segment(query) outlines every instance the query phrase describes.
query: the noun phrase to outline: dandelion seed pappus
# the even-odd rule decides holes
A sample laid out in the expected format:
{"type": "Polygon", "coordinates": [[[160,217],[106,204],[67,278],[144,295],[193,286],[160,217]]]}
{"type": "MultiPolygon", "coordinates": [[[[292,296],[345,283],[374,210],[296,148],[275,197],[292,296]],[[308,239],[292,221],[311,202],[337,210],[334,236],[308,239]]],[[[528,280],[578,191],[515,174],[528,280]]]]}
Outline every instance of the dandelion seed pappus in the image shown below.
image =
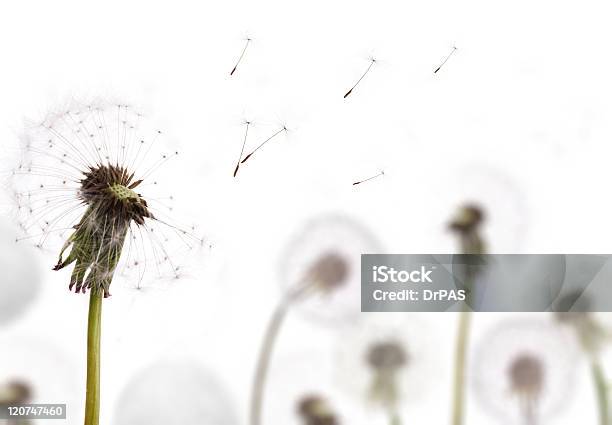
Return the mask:
{"type": "Polygon", "coordinates": [[[176,183],[177,173],[172,171],[180,152],[166,140],[164,132],[152,126],[146,117],[128,104],[98,101],[87,104],[73,103],[66,107],[48,114],[41,122],[27,124],[22,139],[20,158],[10,177],[10,185],[21,235],[17,240],[31,242],[42,250],[60,253],[54,271],[72,267],[70,289],[83,293],[92,288],[103,292],[105,297],[110,296],[109,287],[113,277],[121,277],[138,288],[156,281],[180,278],[184,273],[178,261],[185,259],[185,255],[203,246],[205,240],[197,235],[197,227],[176,222],[174,208],[175,195],[168,190],[176,183]]]}

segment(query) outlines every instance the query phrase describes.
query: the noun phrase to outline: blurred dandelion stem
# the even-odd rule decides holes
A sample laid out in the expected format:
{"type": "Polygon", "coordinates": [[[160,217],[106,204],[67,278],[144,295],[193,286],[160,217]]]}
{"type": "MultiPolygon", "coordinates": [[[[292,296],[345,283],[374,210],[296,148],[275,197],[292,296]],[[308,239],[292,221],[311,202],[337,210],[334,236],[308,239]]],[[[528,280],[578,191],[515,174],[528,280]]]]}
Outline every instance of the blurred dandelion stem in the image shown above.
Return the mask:
{"type": "Polygon", "coordinates": [[[462,425],[464,417],[465,393],[465,375],[467,351],[471,319],[471,312],[466,310],[460,313],[458,329],[457,342],[455,356],[455,367],[452,408],[452,425],[462,425]]]}
{"type": "Polygon", "coordinates": [[[275,344],[280,330],[287,314],[289,305],[288,301],[283,301],[277,307],[273,314],[267,327],[257,364],[251,395],[250,414],[249,425],[261,425],[261,420],[265,386],[270,362],[275,344]]]}
{"type": "Polygon", "coordinates": [[[390,411],[390,425],[402,425],[402,422],[399,414],[395,410],[391,410],[393,411],[390,411]]]}
{"type": "Polygon", "coordinates": [[[598,359],[595,357],[590,360],[591,371],[594,383],[598,403],[599,413],[600,425],[610,425],[610,417],[607,386],[605,376],[602,365],[598,359]]]}
{"type": "Polygon", "coordinates": [[[103,296],[100,290],[92,289],[90,295],[88,322],[87,353],[87,375],[86,388],[85,425],[99,425],[100,398],[100,351],[101,329],[102,300],[103,296]]]}

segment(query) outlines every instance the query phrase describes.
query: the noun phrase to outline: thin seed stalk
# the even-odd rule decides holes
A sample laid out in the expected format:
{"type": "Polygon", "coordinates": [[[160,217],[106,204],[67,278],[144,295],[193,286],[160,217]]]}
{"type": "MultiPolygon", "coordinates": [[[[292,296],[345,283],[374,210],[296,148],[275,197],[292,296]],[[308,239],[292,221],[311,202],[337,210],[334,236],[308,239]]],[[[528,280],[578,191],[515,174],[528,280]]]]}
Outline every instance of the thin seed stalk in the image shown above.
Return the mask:
{"type": "Polygon", "coordinates": [[[92,289],[90,295],[88,322],[87,351],[87,379],[86,384],[85,425],[99,425],[100,397],[100,352],[101,330],[102,302],[103,296],[100,290],[92,289]]]}
{"type": "Polygon", "coordinates": [[[288,309],[288,303],[284,301],[279,304],[271,318],[266,331],[257,364],[252,388],[250,408],[250,425],[261,425],[262,410],[264,398],[265,386],[267,379],[269,365],[278,335],[286,316],[288,309]]]}
{"type": "Polygon", "coordinates": [[[609,409],[607,385],[604,373],[603,368],[598,358],[594,356],[591,360],[591,371],[596,393],[599,413],[599,421],[600,425],[610,425],[610,413],[609,409]]]}

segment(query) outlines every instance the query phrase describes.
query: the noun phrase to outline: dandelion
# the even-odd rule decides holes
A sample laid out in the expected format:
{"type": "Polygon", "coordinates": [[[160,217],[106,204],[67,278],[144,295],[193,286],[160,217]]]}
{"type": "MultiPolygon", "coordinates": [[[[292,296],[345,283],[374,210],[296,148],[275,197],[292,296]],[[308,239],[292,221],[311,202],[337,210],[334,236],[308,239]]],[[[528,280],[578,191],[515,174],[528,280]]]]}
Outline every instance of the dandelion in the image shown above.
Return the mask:
{"type": "MultiPolygon", "coordinates": [[[[0,404],[1,405],[8,400],[12,403],[58,403],[67,405],[66,416],[66,423],[77,423],[77,409],[74,408],[77,393],[78,383],[73,375],[74,364],[71,358],[67,356],[59,346],[46,340],[22,335],[17,336],[14,335],[0,339],[0,404]]],[[[4,424],[1,419],[0,423],[4,424]]]]}
{"type": "Polygon", "coordinates": [[[511,319],[500,323],[488,332],[477,345],[474,360],[474,384],[478,398],[492,415],[498,418],[504,418],[507,422],[528,425],[535,425],[544,420],[549,421],[552,415],[558,412],[567,401],[573,377],[577,351],[572,337],[550,321],[533,319],[511,319]]]}
{"type": "Polygon", "coordinates": [[[337,319],[359,312],[358,288],[360,283],[360,254],[376,251],[377,243],[367,230],[357,223],[345,217],[339,216],[321,217],[311,222],[299,236],[292,242],[287,250],[283,270],[283,282],[287,285],[285,294],[274,312],[266,330],[256,369],[251,398],[250,413],[250,425],[261,425],[264,390],[270,361],[277,337],[290,308],[299,305],[308,312],[327,320],[337,319]]]}
{"type": "Polygon", "coordinates": [[[435,362],[428,342],[424,337],[427,326],[414,315],[390,314],[382,316],[367,315],[363,323],[352,328],[340,335],[338,342],[337,368],[339,381],[346,390],[387,416],[390,424],[397,425],[402,423],[402,408],[404,404],[421,396],[427,391],[426,382],[433,382],[432,367],[435,362]]]}
{"type": "Polygon", "coordinates": [[[607,380],[601,360],[601,351],[609,336],[607,332],[592,313],[588,313],[592,308],[590,299],[580,291],[573,291],[562,296],[557,308],[556,318],[562,323],[571,327],[580,342],[583,352],[587,354],[589,361],[593,383],[597,400],[599,419],[601,425],[609,425],[611,416],[609,404],[610,397],[607,380]]]}
{"type": "Polygon", "coordinates": [[[14,230],[2,221],[0,223],[0,250],[3,254],[0,259],[0,268],[3,272],[3,276],[0,282],[0,325],[7,325],[20,317],[32,304],[40,290],[40,271],[37,263],[33,258],[31,250],[24,246],[15,246],[14,240],[16,236],[14,230]]]}
{"type": "MultiPolygon", "coordinates": [[[[467,309],[466,305],[470,305],[470,297],[473,289],[475,277],[468,265],[464,279],[464,285],[467,291],[467,299],[463,310],[460,314],[455,355],[455,369],[452,408],[452,425],[461,425],[464,419],[466,362],[469,339],[471,316],[471,312],[467,309]]],[[[480,207],[473,204],[466,204],[460,208],[457,214],[449,224],[449,228],[458,236],[461,254],[476,255],[485,253],[485,245],[480,234],[482,223],[484,219],[484,213],[480,207]]]]}
{"type": "Polygon", "coordinates": [[[112,423],[116,425],[174,425],[195,424],[236,425],[238,421],[235,415],[236,409],[231,398],[221,381],[197,361],[189,358],[181,359],[166,359],[155,362],[130,378],[121,392],[117,404],[112,423]]]}
{"type": "MultiPolygon", "coordinates": [[[[16,406],[28,403],[30,401],[32,394],[32,390],[29,384],[20,380],[12,380],[4,384],[0,384],[0,408],[7,406],[16,406]]],[[[13,420],[8,419],[7,425],[28,425],[30,422],[25,419],[21,420],[17,419],[13,420]]]]}
{"type": "Polygon", "coordinates": [[[54,270],[60,270],[73,265],[68,288],[78,293],[90,293],[87,348],[87,380],[85,424],[98,424],[99,408],[100,347],[102,299],[110,296],[110,286],[119,268],[124,272],[137,271],[135,278],[139,286],[147,270],[153,270],[159,275],[180,276],[181,269],[171,258],[169,252],[170,239],[176,239],[183,248],[192,249],[203,243],[190,232],[173,224],[168,216],[171,209],[165,202],[167,198],[155,194],[157,187],[157,175],[169,161],[178,155],[178,151],[163,151],[162,132],[147,127],[144,117],[128,105],[96,103],[84,105],[73,105],[66,110],[50,114],[39,124],[30,126],[24,137],[23,158],[13,173],[14,193],[18,208],[21,229],[25,234],[22,240],[35,240],[38,247],[45,248],[64,238],[54,270]]]}
{"type": "Polygon", "coordinates": [[[23,381],[17,380],[12,380],[4,384],[0,384],[0,405],[9,405],[22,404],[26,403],[30,400],[32,391],[29,385],[23,381]]]}
{"type": "Polygon", "coordinates": [[[347,400],[334,388],[333,371],[333,359],[322,344],[317,344],[318,339],[315,335],[306,349],[293,350],[288,353],[280,353],[271,366],[268,381],[268,397],[271,401],[263,413],[262,423],[277,423],[303,425],[332,423],[337,425],[341,424],[356,423],[362,417],[361,412],[352,405],[346,404],[347,400]]]}
{"type": "Polygon", "coordinates": [[[307,395],[300,399],[297,404],[297,412],[303,422],[303,425],[339,425],[338,420],[332,408],[327,400],[321,396],[314,394],[316,395],[307,395]]]}

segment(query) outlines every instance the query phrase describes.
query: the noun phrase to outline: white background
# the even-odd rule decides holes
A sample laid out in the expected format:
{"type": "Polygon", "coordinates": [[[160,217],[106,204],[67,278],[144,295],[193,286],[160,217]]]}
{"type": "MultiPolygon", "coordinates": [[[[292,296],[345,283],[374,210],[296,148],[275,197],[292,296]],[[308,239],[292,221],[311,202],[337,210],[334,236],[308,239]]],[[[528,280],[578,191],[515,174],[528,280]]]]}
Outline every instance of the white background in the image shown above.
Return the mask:
{"type": "MultiPolygon", "coordinates": [[[[132,373],[161,357],[194,355],[217,374],[235,401],[239,418],[244,422],[250,382],[261,333],[279,294],[278,266],[286,240],[310,217],[324,211],[341,211],[356,217],[376,232],[388,253],[453,252],[456,244],[444,225],[458,204],[469,196],[485,204],[489,217],[485,232],[492,253],[610,253],[612,205],[609,200],[611,121],[611,77],[609,9],[606,1],[450,1],[392,2],[318,1],[134,2],[6,1],[0,8],[1,77],[0,82],[0,146],[5,154],[15,150],[24,117],[36,119],[67,99],[112,98],[143,106],[182,149],[180,175],[165,185],[180,197],[213,244],[199,273],[159,292],[134,293],[117,281],[112,299],[105,302],[102,424],[110,423],[117,396],[132,373]],[[268,145],[233,179],[232,174],[244,132],[243,118],[256,121],[250,147],[285,123],[291,131],[268,145]],[[366,68],[370,54],[380,60],[348,99],[341,97],[366,68]],[[228,77],[247,35],[254,38],[235,76],[228,77]],[[459,49],[437,75],[432,72],[455,43],[459,49]],[[350,183],[382,171],[386,176],[355,188],[350,183]]],[[[44,279],[41,292],[29,310],[10,328],[0,328],[6,342],[23,335],[45,339],[66,355],[79,402],[83,391],[86,298],[67,292],[68,273],[52,273],[53,256],[37,256],[44,279]]],[[[407,422],[448,423],[454,315],[429,316],[435,349],[440,355],[439,380],[429,397],[407,408],[407,422]]],[[[278,356],[292,356],[313,349],[325,356],[335,341],[329,333],[293,315],[282,335],[278,356]]],[[[585,366],[581,363],[573,400],[554,423],[595,423],[595,406],[585,366]]],[[[470,395],[468,423],[491,423],[470,395]]],[[[476,335],[489,328],[496,318],[486,315],[478,322],[476,335]]]]}

